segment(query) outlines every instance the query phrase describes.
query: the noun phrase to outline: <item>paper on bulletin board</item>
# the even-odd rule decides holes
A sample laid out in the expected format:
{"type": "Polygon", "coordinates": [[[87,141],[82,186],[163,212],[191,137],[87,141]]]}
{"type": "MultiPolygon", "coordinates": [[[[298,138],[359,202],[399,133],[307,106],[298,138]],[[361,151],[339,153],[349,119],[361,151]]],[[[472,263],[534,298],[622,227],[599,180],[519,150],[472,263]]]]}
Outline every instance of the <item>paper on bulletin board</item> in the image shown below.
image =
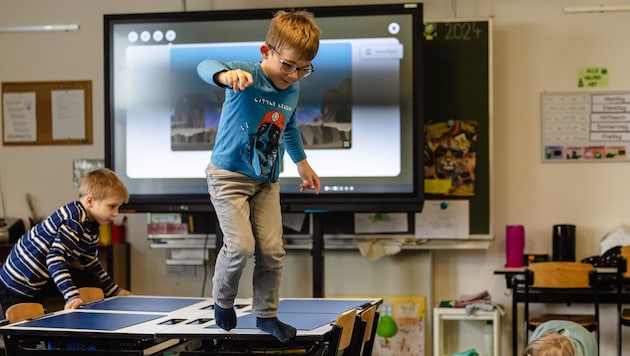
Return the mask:
{"type": "Polygon", "coordinates": [[[33,142],[37,140],[36,105],[36,94],[33,92],[25,93],[4,93],[3,98],[4,138],[4,142],[33,142]]]}
{"type": "Polygon", "coordinates": [[[52,132],[53,140],[76,139],[82,140],[86,138],[85,133],[85,91],[80,89],[74,90],[51,90],[52,122],[52,132]]]}
{"type": "Polygon", "coordinates": [[[415,214],[415,237],[423,239],[465,239],[469,238],[469,200],[432,200],[424,202],[423,212],[415,214]]]}

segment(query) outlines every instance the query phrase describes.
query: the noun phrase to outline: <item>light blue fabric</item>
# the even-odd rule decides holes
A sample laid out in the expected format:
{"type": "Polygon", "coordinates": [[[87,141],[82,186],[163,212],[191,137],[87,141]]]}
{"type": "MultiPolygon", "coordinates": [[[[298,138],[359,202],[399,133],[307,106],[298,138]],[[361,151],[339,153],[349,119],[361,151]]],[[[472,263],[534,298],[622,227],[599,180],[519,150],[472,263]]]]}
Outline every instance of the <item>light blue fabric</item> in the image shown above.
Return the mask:
{"type": "Polygon", "coordinates": [[[470,349],[463,352],[451,354],[450,356],[479,356],[479,353],[474,349],[470,349]]]}
{"type": "Polygon", "coordinates": [[[558,320],[553,320],[544,323],[535,329],[530,338],[530,342],[536,339],[547,332],[551,331],[555,331],[569,338],[573,344],[576,352],[576,356],[597,356],[598,352],[597,343],[594,334],[578,324],[570,321],[558,320]]]}

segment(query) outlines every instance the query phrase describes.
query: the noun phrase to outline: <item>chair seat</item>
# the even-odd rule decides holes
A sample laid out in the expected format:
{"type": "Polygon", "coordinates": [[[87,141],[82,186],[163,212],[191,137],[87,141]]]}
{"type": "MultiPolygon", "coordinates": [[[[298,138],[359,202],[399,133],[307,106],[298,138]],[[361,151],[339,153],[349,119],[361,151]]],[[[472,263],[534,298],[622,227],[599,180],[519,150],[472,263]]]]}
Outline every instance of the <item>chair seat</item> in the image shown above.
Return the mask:
{"type": "Polygon", "coordinates": [[[630,326],[630,309],[623,309],[621,316],[621,322],[623,325],[630,326]]]}
{"type": "Polygon", "coordinates": [[[590,331],[594,331],[597,326],[597,321],[594,315],[580,314],[542,314],[544,315],[534,316],[530,318],[529,325],[530,330],[533,330],[537,327],[545,322],[552,320],[562,320],[571,321],[576,323],[584,327],[590,331]]]}

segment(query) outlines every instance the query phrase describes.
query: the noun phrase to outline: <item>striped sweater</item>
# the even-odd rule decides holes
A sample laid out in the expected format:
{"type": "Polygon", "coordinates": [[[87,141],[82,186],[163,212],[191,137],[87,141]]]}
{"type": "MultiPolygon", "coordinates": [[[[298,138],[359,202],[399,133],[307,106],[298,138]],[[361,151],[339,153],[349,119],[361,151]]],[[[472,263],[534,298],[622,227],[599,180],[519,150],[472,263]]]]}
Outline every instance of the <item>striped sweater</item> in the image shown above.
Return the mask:
{"type": "Polygon", "coordinates": [[[99,230],[98,222],[89,220],[87,212],[79,201],[74,201],[60,208],[47,218],[33,227],[16,242],[0,271],[0,280],[12,292],[32,298],[36,297],[38,293],[46,284],[51,277],[66,301],[79,296],[77,289],[70,277],[69,265],[76,260],[87,270],[97,274],[101,280],[103,289],[106,296],[116,295],[120,289],[113,281],[103,268],[98,258],[99,230]]]}

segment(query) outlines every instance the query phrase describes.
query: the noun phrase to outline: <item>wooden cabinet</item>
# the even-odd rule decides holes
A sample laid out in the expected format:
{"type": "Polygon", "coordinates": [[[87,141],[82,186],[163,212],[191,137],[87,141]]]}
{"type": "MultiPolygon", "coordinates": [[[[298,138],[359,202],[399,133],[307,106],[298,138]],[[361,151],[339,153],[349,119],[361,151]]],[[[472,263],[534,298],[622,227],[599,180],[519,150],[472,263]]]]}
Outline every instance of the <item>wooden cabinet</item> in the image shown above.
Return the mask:
{"type": "Polygon", "coordinates": [[[125,242],[125,243],[112,244],[107,246],[103,246],[99,247],[99,258],[104,268],[113,279],[121,288],[129,290],[130,286],[130,244],[125,242]]]}

